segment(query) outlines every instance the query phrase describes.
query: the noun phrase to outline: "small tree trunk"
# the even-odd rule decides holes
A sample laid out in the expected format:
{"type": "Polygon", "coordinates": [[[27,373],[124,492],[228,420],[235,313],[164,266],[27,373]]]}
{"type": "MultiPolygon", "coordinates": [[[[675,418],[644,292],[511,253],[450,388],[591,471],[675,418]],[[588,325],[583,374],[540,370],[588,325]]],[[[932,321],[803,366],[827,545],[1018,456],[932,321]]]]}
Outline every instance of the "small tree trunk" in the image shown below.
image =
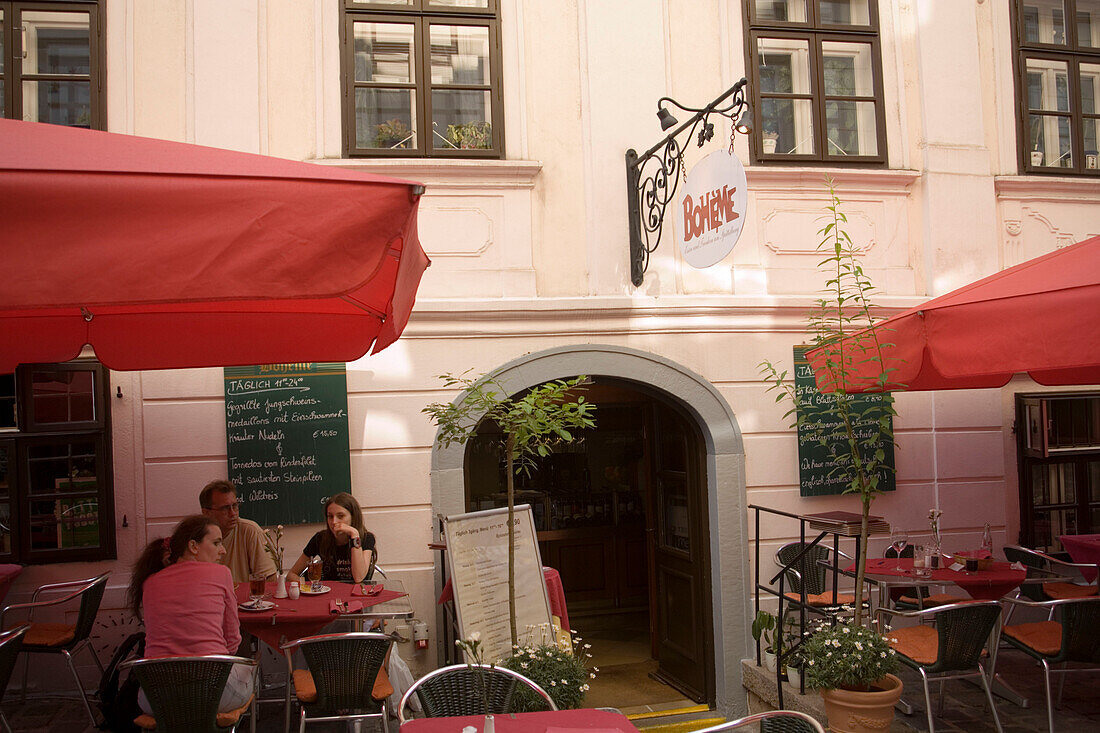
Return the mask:
{"type": "Polygon", "coordinates": [[[514,468],[513,461],[514,437],[509,433],[506,443],[507,468],[508,536],[508,577],[509,615],[512,646],[518,645],[517,624],[515,598],[515,536],[514,513],[514,468]]]}
{"type": "Polygon", "coordinates": [[[867,554],[869,514],[872,496],[866,491],[862,492],[862,510],[860,536],[860,547],[857,560],[856,575],[854,622],[857,626],[861,624],[862,614],[862,596],[865,574],[865,567],[867,554]]]}

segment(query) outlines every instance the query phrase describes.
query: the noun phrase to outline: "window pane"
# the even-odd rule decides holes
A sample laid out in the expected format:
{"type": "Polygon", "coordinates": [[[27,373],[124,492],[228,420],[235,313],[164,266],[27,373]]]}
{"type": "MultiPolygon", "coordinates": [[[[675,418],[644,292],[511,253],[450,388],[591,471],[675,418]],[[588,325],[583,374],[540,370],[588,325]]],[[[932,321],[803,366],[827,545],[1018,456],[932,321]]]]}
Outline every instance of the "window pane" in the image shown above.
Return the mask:
{"type": "Polygon", "coordinates": [[[36,424],[79,422],[91,421],[96,419],[94,398],[95,388],[94,372],[83,370],[65,370],[35,369],[31,376],[31,395],[34,420],[36,424]]]}
{"type": "Polygon", "coordinates": [[[1077,42],[1079,47],[1094,48],[1100,47],[1100,0],[1077,0],[1076,9],[1077,42]]]}
{"type": "Polygon", "coordinates": [[[875,103],[839,100],[826,100],[826,109],[827,155],[877,155],[877,141],[875,103]]]}
{"type": "Polygon", "coordinates": [[[775,140],[774,152],[780,154],[814,154],[812,106],[810,100],[800,100],[764,98],[761,103],[764,149],[766,153],[773,144],[768,140],[775,140]]]}
{"type": "Polygon", "coordinates": [[[825,95],[863,96],[874,97],[872,55],[872,45],[865,43],[822,42],[822,49],[825,95]]]}
{"type": "Polygon", "coordinates": [[[98,504],[98,499],[93,496],[81,498],[70,498],[31,502],[31,548],[36,550],[90,547],[98,547],[100,534],[98,504]]]}
{"type": "Polygon", "coordinates": [[[1098,156],[1098,146],[1097,141],[1100,130],[1099,120],[1096,118],[1086,118],[1082,120],[1083,132],[1084,166],[1086,170],[1097,170],[1100,166],[1100,156],[1098,156]]]}
{"type": "MultiPolygon", "coordinates": [[[[1089,502],[1100,502],[1100,461],[1088,461],[1087,468],[1087,473],[1089,484],[1088,490],[1089,502]]],[[[1100,525],[1093,524],[1093,531],[1100,531],[1100,525]]]]}
{"type": "Polygon", "coordinates": [[[758,42],[759,56],[759,65],[758,69],[760,92],[809,94],[810,86],[809,61],[809,41],[802,39],[759,38],[758,42]]]}
{"type": "Polygon", "coordinates": [[[820,0],[819,10],[821,23],[827,25],[848,25],[865,26],[870,25],[869,6],[868,0],[820,0]]]}
{"type": "Polygon", "coordinates": [[[11,506],[10,502],[14,481],[11,470],[14,466],[14,453],[15,447],[14,443],[7,442],[0,445],[0,553],[8,553],[12,552],[11,521],[11,506]]]}
{"type": "Polygon", "coordinates": [[[490,91],[459,90],[433,90],[432,95],[433,134],[432,139],[432,147],[438,149],[487,149],[492,148],[491,119],[490,91]]]}
{"type": "Polygon", "coordinates": [[[1081,63],[1079,67],[1080,71],[1081,95],[1081,109],[1084,114],[1100,114],[1097,102],[1100,97],[1100,65],[1085,63],[1081,63]]]}
{"type": "Polygon", "coordinates": [[[20,15],[25,36],[23,74],[90,74],[90,38],[88,13],[78,12],[45,12],[25,11],[20,15]]]}
{"type": "Polygon", "coordinates": [[[1061,543],[1057,540],[1058,536],[1066,534],[1077,534],[1076,510],[1072,509],[1040,511],[1034,513],[1034,549],[1047,552],[1056,552],[1061,551],[1061,543]]]}
{"type": "Polygon", "coordinates": [[[14,428],[17,424],[15,380],[15,374],[0,374],[0,428],[14,428]]]}
{"type": "Polygon", "coordinates": [[[1063,0],[1027,0],[1022,11],[1023,37],[1025,42],[1064,45],[1066,41],[1063,0]]]}
{"type": "Polygon", "coordinates": [[[456,26],[431,24],[430,28],[431,84],[489,84],[489,28],[482,26],[456,26]]]}
{"type": "Polygon", "coordinates": [[[439,7],[474,8],[488,8],[488,0],[430,0],[429,5],[439,7]]]}
{"type": "Polygon", "coordinates": [[[360,82],[410,83],[414,80],[414,26],[410,24],[364,23],[354,23],[354,80],[360,82]]]}
{"type": "Polygon", "coordinates": [[[1031,146],[1030,161],[1032,166],[1054,167],[1058,168],[1073,167],[1070,134],[1070,121],[1068,117],[1051,115],[1030,115],[1031,146]]]}
{"type": "Polygon", "coordinates": [[[409,89],[357,88],[355,92],[356,136],[356,146],[360,148],[401,149],[411,149],[416,147],[415,93],[409,89]]]}
{"type": "Polygon", "coordinates": [[[1035,110],[1069,112],[1068,77],[1067,62],[1045,59],[1029,58],[1026,61],[1028,108],[1035,110]]]}
{"type": "Polygon", "coordinates": [[[806,9],[806,0],[755,0],[756,21],[806,22],[807,18],[806,9]]]}
{"type": "Polygon", "coordinates": [[[94,495],[97,490],[97,471],[96,446],[94,440],[73,440],[68,442],[48,443],[29,446],[27,458],[27,482],[31,495],[46,495],[76,493],[89,493],[94,495]]]}
{"type": "Polygon", "coordinates": [[[89,82],[72,81],[54,82],[23,81],[23,120],[89,128],[91,124],[91,87],[89,82]]]}

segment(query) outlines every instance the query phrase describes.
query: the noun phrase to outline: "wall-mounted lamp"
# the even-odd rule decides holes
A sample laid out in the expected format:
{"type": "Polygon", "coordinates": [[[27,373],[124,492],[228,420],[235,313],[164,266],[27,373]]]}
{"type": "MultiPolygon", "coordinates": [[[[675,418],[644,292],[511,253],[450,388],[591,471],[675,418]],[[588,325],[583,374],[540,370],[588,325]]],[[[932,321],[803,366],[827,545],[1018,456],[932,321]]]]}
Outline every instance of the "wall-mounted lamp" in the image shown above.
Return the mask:
{"type": "Polygon", "coordinates": [[[633,148],[626,151],[631,280],[636,287],[642,284],[650,255],[660,242],[666,205],[672,200],[682,174],[682,148],[675,138],[686,130],[689,138],[697,132],[696,143],[700,147],[713,138],[715,125],[707,119],[713,113],[730,119],[735,132],[749,136],[753,128],[753,113],[746,100],[747,79],[743,78],[702,109],[687,107],[668,97],[663,97],[657,101],[657,116],[663,132],[676,128],[658,143],[639,156],[633,148]],[[681,110],[694,113],[692,117],[682,124],[667,109],[665,102],[681,110]]]}

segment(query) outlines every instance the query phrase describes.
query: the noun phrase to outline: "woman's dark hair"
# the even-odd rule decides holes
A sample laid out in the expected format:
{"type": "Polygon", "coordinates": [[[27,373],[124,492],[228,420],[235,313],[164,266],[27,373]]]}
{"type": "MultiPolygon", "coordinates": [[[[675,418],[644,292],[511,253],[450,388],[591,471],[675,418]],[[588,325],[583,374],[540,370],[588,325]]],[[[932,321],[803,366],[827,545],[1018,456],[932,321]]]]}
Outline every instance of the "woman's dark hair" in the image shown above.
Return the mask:
{"type": "Polygon", "coordinates": [[[159,538],[149,543],[133,566],[128,595],[128,605],[140,620],[143,585],[147,579],[157,572],[177,561],[188,548],[190,541],[202,542],[211,526],[219,526],[214,519],[201,515],[194,515],[183,518],[175,527],[170,537],[159,538]]]}
{"type": "MultiPolygon", "coordinates": [[[[350,515],[350,525],[358,531],[362,542],[363,549],[371,550],[377,554],[373,535],[365,530],[362,510],[356,499],[350,493],[342,492],[329,498],[324,505],[324,509],[327,523],[327,511],[332,504],[336,504],[348,511],[350,515]]],[[[329,557],[334,551],[336,539],[331,531],[324,531],[321,536],[319,544],[319,550],[322,557],[329,557]]]]}

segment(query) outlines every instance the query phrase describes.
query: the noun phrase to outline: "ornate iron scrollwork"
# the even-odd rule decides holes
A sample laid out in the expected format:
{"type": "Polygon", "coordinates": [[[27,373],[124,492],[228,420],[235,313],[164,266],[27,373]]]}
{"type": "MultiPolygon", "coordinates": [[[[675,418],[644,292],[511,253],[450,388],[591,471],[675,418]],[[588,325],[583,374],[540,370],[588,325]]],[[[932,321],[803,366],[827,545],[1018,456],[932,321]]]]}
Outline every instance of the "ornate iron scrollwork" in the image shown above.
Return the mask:
{"type": "Polygon", "coordinates": [[[626,152],[626,162],[631,273],[631,281],[636,287],[641,285],[648,267],[650,255],[660,243],[667,204],[671,203],[683,174],[683,151],[676,138],[686,130],[689,139],[698,132],[696,139],[697,146],[701,147],[714,136],[714,124],[707,119],[712,114],[718,114],[731,120],[735,127],[746,120],[747,106],[745,94],[746,79],[742,79],[703,109],[686,107],[667,97],[658,100],[658,106],[667,101],[681,110],[695,112],[693,116],[640,156],[632,148],[626,152]]]}

